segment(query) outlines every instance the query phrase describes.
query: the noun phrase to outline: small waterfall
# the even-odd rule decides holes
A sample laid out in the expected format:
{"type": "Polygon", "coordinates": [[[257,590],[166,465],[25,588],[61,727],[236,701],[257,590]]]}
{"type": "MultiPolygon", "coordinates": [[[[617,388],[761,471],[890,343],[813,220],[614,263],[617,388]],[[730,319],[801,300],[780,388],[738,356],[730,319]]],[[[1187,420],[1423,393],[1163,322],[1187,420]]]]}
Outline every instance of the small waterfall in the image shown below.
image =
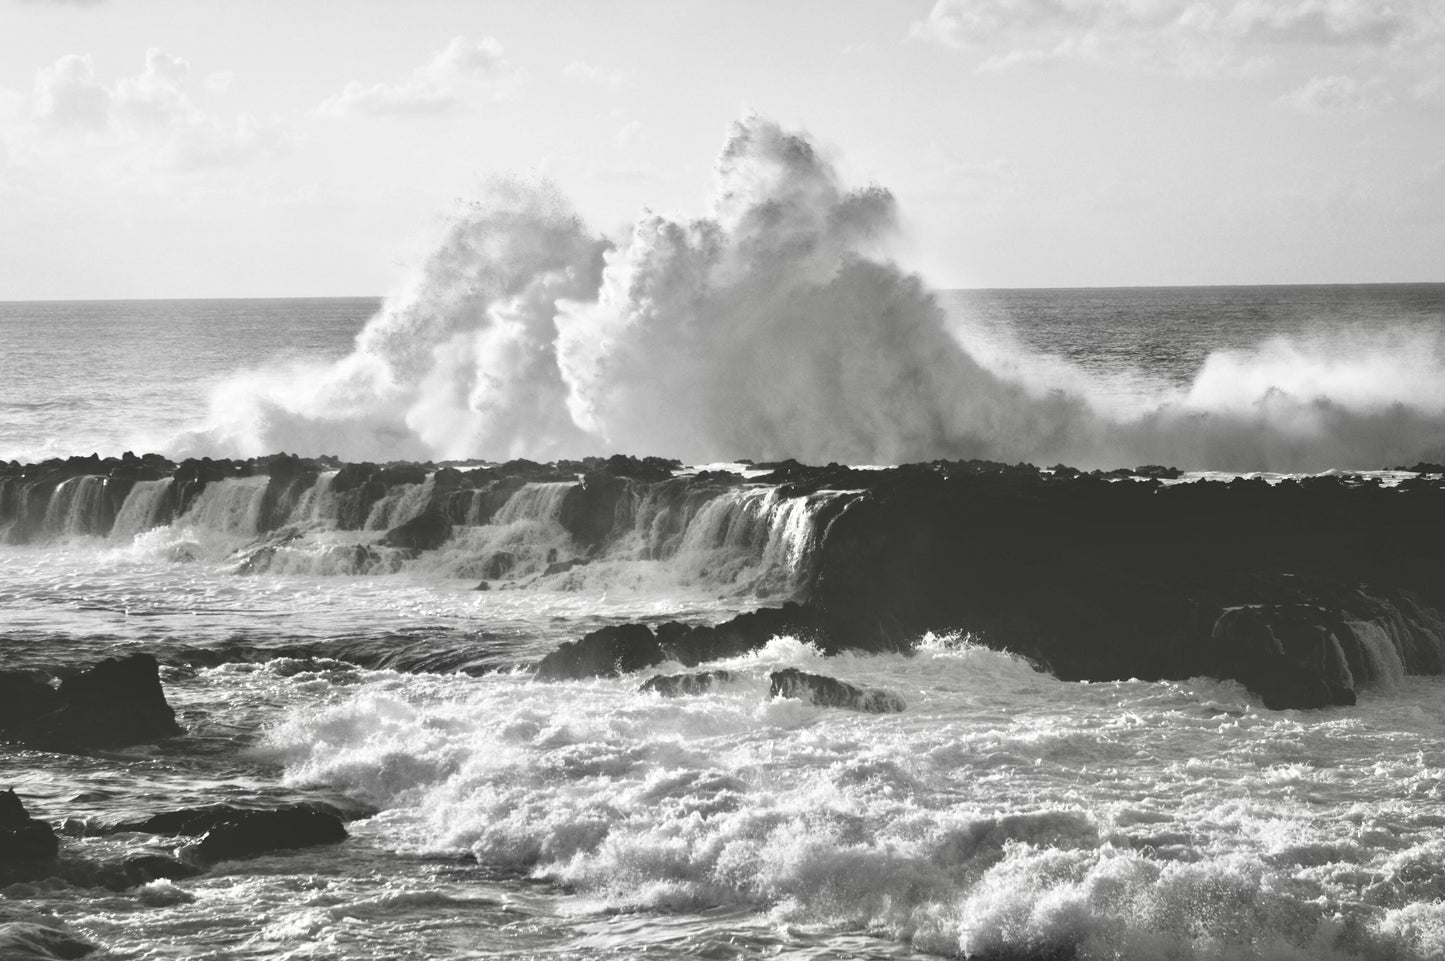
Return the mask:
{"type": "Polygon", "coordinates": [[[373,504],[363,526],[367,530],[388,530],[416,517],[425,510],[430,500],[433,489],[433,477],[429,476],[422,484],[398,485],[389,490],[387,494],[373,504]]]}
{"type": "Polygon", "coordinates": [[[816,519],[821,507],[853,494],[849,491],[825,491],[789,498],[773,487],[751,487],[727,491],[705,503],[684,530],[675,552],[675,563],[693,569],[700,578],[742,586],[762,594],[791,595],[805,582],[811,573],[813,555],[818,539],[816,519]]]}
{"type": "Polygon", "coordinates": [[[109,537],[114,541],[123,542],[133,540],[135,536],[160,524],[173,478],[167,477],[157,480],[139,481],[131,489],[118,514],[109,537]]]}
{"type": "Polygon", "coordinates": [[[49,500],[42,527],[45,537],[60,538],[104,534],[106,506],[106,478],[98,475],[82,475],[67,479],[56,487],[49,500]]]}
{"type": "Polygon", "coordinates": [[[1348,626],[1359,642],[1365,656],[1369,673],[1368,682],[1386,689],[1395,689],[1401,684],[1406,673],[1406,668],[1401,649],[1385,627],[1373,621],[1347,621],[1348,626]]]}
{"type": "Polygon", "coordinates": [[[337,520],[337,504],[335,496],[331,492],[331,485],[338,472],[329,470],[318,475],[314,484],[301,496],[291,512],[287,524],[312,525],[328,522],[334,524],[337,520]]]}
{"type": "Polygon", "coordinates": [[[557,521],[560,516],[563,502],[570,491],[578,485],[572,482],[552,482],[548,483],[530,483],[518,489],[492,518],[492,524],[502,526],[524,521],[557,521]]]}
{"type": "Polygon", "coordinates": [[[260,475],[249,477],[224,479],[207,485],[179,522],[201,529],[236,535],[255,535],[259,531],[262,508],[269,477],[260,475]]]}

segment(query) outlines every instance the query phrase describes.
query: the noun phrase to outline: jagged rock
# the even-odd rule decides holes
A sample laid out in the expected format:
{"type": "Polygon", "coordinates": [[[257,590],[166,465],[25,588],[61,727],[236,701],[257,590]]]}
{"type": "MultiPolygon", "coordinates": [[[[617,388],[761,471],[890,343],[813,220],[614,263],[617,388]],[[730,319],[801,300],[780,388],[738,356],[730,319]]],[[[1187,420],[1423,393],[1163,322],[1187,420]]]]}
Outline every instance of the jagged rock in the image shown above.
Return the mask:
{"type": "Polygon", "coordinates": [[[497,551],[488,556],[481,569],[481,576],[488,580],[495,580],[503,578],[512,571],[518,561],[514,553],[507,551],[497,551]]]}
{"type": "Polygon", "coordinates": [[[702,694],[712,690],[716,685],[729,682],[734,678],[730,671],[718,670],[692,674],[670,675],[658,675],[651,678],[639,687],[639,693],[653,692],[665,697],[690,696],[702,694]]]}
{"type": "Polygon", "coordinates": [[[630,493],[637,481],[615,475],[605,470],[597,470],[586,474],[581,483],[568,491],[562,502],[559,514],[559,522],[578,543],[589,549],[596,549],[611,537],[617,525],[619,505],[630,493]]]}
{"type": "Polygon", "coordinates": [[[548,564],[543,573],[545,577],[567,572],[579,566],[584,566],[588,564],[590,560],[583,558],[570,558],[570,559],[554,561],[548,564]]]}
{"type": "Polygon", "coordinates": [[[830,677],[802,672],[792,667],[770,674],[770,689],[772,696],[806,700],[818,706],[837,707],[871,713],[896,713],[906,710],[906,703],[900,695],[883,689],[873,688],[864,689],[830,677]]]}
{"type": "Polygon", "coordinates": [[[541,660],[535,676],[540,680],[578,679],[599,676],[614,676],[635,671],[661,662],[664,658],[662,650],[651,630],[641,623],[606,627],[592,632],[576,642],[565,642],[541,660]]]}
{"type": "Polygon", "coordinates": [[[1365,681],[1366,665],[1360,657],[1352,672],[1346,648],[1357,644],[1353,633],[1339,617],[1313,605],[1293,604],[1239,608],[1224,612],[1216,623],[1213,634],[1221,661],[1232,666],[1232,673],[1249,688],[1259,694],[1268,709],[1306,709],[1355,704],[1355,672],[1365,681]]]}
{"type": "Polygon", "coordinates": [[[340,842],[348,836],[340,818],[312,807],[300,805],[273,811],[242,811],[234,813],[210,826],[196,843],[185,848],[182,853],[201,864],[211,864],[224,860],[232,860],[276,850],[292,849],[340,842]]]}
{"type": "Polygon", "coordinates": [[[381,542],[388,546],[418,551],[434,550],[450,539],[452,532],[451,519],[445,514],[436,510],[428,510],[388,531],[381,542]]]}
{"type": "Polygon", "coordinates": [[[845,649],[892,650],[895,646],[888,640],[855,631],[814,606],[788,602],[777,608],[763,608],[738,615],[718,625],[685,626],[672,623],[659,626],[658,635],[666,657],[688,666],[743,654],[760,649],[776,637],[791,636],[813,644],[826,654],[833,654],[845,649]]]}
{"type": "Polygon", "coordinates": [[[163,812],[138,820],[118,822],[110,830],[114,832],[131,832],[175,836],[201,836],[215,828],[245,819],[256,814],[319,814],[341,821],[343,812],[329,805],[316,802],[303,802],[276,808],[255,808],[221,804],[163,812]]]}
{"type": "Polygon", "coordinates": [[[134,744],[158,739],[182,733],[161,687],[156,659],[149,654],[133,654],[122,659],[108,658],[90,669],[63,681],[56,692],[50,711],[17,719],[0,729],[1,735],[48,748],[69,749],[134,744]]]}
{"type": "Polygon", "coordinates": [[[0,793],[0,865],[18,861],[41,861],[55,858],[59,849],[59,841],[52,827],[48,822],[31,817],[12,788],[0,793]]]}
{"type": "Polygon", "coordinates": [[[0,957],[8,961],[51,961],[81,958],[99,950],[97,946],[69,933],[54,927],[37,923],[16,921],[0,923],[0,957]]]}
{"type": "Polygon", "coordinates": [[[43,679],[33,674],[22,672],[0,672],[0,737],[12,728],[58,709],[59,697],[54,687],[43,679]]]}
{"type": "Polygon", "coordinates": [[[686,625],[675,622],[664,623],[654,632],[642,623],[605,628],[588,635],[578,642],[565,642],[543,660],[536,675],[541,679],[579,678],[632,672],[670,659],[689,666],[745,654],[765,647],[774,637],[791,636],[810,642],[829,655],[847,649],[896,650],[894,640],[857,631],[813,606],[789,602],[779,607],[746,612],[718,625],[686,625]]]}

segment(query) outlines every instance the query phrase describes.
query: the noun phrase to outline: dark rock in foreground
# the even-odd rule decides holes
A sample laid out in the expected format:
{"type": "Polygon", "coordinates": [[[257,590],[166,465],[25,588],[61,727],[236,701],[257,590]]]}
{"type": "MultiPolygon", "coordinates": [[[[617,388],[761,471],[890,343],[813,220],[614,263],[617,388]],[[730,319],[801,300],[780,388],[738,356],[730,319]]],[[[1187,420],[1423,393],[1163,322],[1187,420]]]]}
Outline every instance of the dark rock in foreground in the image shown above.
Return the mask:
{"type": "Polygon", "coordinates": [[[845,649],[898,650],[895,640],[861,632],[814,607],[790,602],[776,608],[765,608],[739,615],[719,625],[685,625],[671,621],[660,625],[655,632],[643,623],[611,626],[592,632],[576,642],[565,642],[541,660],[535,677],[542,680],[560,680],[630,673],[671,660],[689,666],[734,657],[762,648],[776,636],[793,636],[813,643],[829,655],[845,649]]]}
{"type": "Polygon", "coordinates": [[[109,828],[109,832],[131,832],[175,836],[201,836],[217,827],[243,820],[255,814],[280,814],[295,813],[323,815],[341,821],[345,817],[340,810],[328,804],[316,802],[301,802],[271,808],[251,807],[240,807],[228,804],[218,804],[162,812],[143,819],[120,822],[109,828]]]}
{"type": "Polygon", "coordinates": [[[59,841],[51,825],[47,822],[30,816],[13,790],[0,791],[0,866],[16,862],[44,861],[55,858],[59,850],[59,841]]]}
{"type": "Polygon", "coordinates": [[[54,961],[58,959],[72,959],[84,957],[98,950],[97,946],[57,928],[37,923],[16,921],[0,924],[0,957],[8,961],[54,961]]]}
{"type": "Polygon", "coordinates": [[[651,678],[639,687],[639,693],[656,693],[665,697],[694,696],[709,692],[718,685],[730,682],[733,678],[733,674],[725,669],[691,674],[667,675],[658,675],[651,678]]]}
{"type": "Polygon", "coordinates": [[[876,688],[860,688],[833,678],[789,668],[770,674],[770,691],[772,696],[799,699],[824,707],[836,707],[870,713],[895,713],[905,711],[906,705],[904,699],[894,692],[876,688]]]}
{"type": "Polygon", "coordinates": [[[579,641],[562,643],[557,650],[545,656],[538,666],[536,677],[543,680],[578,679],[597,676],[616,676],[622,673],[630,673],[663,661],[663,651],[652,631],[643,624],[628,624],[596,630],[586,635],[579,641]]]}
{"type": "Polygon", "coordinates": [[[286,850],[344,841],[348,835],[339,817],[311,807],[298,805],[293,807],[270,811],[243,811],[232,814],[211,824],[197,842],[183,850],[184,854],[202,864],[212,864],[224,860],[232,860],[277,850],[286,850]]]}
{"type": "Polygon", "coordinates": [[[64,680],[56,690],[28,675],[0,674],[0,690],[16,695],[0,713],[0,736],[49,749],[68,750],[125,745],[156,740],[182,733],[160,684],[157,661],[148,654],[133,654],[121,659],[108,658],[90,669],[64,680]]]}

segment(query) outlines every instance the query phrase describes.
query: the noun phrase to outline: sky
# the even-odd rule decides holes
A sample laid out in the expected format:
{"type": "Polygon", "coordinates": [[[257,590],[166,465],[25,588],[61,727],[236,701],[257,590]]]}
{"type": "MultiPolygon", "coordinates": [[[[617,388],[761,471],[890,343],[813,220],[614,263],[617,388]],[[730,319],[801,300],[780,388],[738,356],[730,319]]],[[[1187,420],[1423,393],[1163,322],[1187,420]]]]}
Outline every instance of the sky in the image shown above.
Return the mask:
{"type": "Polygon", "coordinates": [[[891,256],[939,288],[1445,281],[1445,3],[1440,0],[662,0],[409,0],[0,0],[0,299],[384,295],[398,286],[456,213],[498,176],[548,179],[597,233],[623,234],[644,209],[693,218],[708,214],[715,159],[732,121],[752,111],[809,135],[853,186],[881,185],[895,194],[902,218],[891,256]]]}

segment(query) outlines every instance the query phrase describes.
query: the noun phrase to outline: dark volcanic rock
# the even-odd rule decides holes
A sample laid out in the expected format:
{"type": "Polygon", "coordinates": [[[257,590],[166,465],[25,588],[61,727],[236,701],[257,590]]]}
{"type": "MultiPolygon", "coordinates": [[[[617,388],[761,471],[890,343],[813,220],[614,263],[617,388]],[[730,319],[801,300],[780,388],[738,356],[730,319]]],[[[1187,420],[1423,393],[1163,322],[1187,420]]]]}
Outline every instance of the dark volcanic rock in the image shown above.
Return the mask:
{"type": "MultiPolygon", "coordinates": [[[[1320,658],[1323,622],[1307,628],[1288,617],[1270,627],[1280,649],[1267,651],[1258,643],[1224,643],[1214,628],[1228,609],[1247,606],[1311,606],[1386,627],[1402,638],[1397,653],[1406,673],[1439,673],[1440,650],[1429,626],[1445,599],[1445,542],[1418,534],[1445,524],[1445,492],[1439,488],[1385,489],[1333,476],[1271,485],[1261,481],[1199,482],[1167,486],[1151,481],[1040,473],[1034,469],[934,464],[931,478],[902,470],[869,480],[835,472],[828,483],[867,490],[829,522],[818,549],[810,600],[837,620],[902,641],[926,631],[968,630],[985,643],[1031,657],[1065,679],[1182,679],[1199,675],[1239,679],[1276,704],[1347,704],[1356,685],[1334,668],[1337,657],[1320,658]]],[[[1365,660],[1353,632],[1330,630],[1349,663],[1365,660]]]]}
{"type": "Polygon", "coordinates": [[[871,713],[894,713],[904,711],[907,707],[902,697],[893,692],[875,688],[864,689],[830,677],[802,672],[792,667],[770,674],[770,689],[772,696],[801,699],[819,706],[837,707],[871,713]]]}
{"type": "Polygon", "coordinates": [[[211,826],[195,844],[188,847],[183,853],[203,864],[235,859],[272,851],[335,843],[345,840],[348,835],[339,817],[307,806],[297,806],[273,811],[241,811],[211,826]]]}
{"type": "Polygon", "coordinates": [[[276,814],[294,813],[318,814],[341,820],[342,812],[332,806],[315,802],[304,802],[276,808],[244,807],[221,804],[163,812],[140,820],[120,822],[109,830],[116,832],[132,832],[176,836],[201,836],[215,828],[243,820],[257,813],[276,814]]]}
{"type": "Polygon", "coordinates": [[[450,539],[452,532],[451,518],[441,511],[429,510],[389,530],[381,542],[388,546],[418,551],[434,550],[450,539]]]}
{"type": "Polygon", "coordinates": [[[662,623],[655,633],[644,624],[630,624],[605,628],[585,636],[581,641],[564,643],[543,659],[535,676],[544,680],[573,679],[633,672],[669,660],[690,666],[756,651],[778,636],[792,636],[811,642],[828,654],[851,648],[893,649],[892,641],[865,635],[840,622],[815,607],[788,602],[784,606],[748,612],[717,625],[690,626],[674,622],[662,623]]]}
{"type": "Polygon", "coordinates": [[[605,470],[589,472],[578,485],[567,492],[560,509],[559,520],[562,526],[580,544],[589,549],[600,547],[619,527],[619,508],[627,503],[636,482],[629,478],[621,477],[605,470]]]}
{"type": "Polygon", "coordinates": [[[488,556],[481,569],[481,576],[488,580],[495,580],[503,578],[515,567],[517,560],[516,555],[509,551],[497,551],[488,556]]]}
{"type": "Polygon", "coordinates": [[[0,672],[0,736],[15,727],[58,709],[59,697],[54,687],[39,676],[22,672],[0,672]]]}
{"type": "Polygon", "coordinates": [[[639,693],[655,692],[665,697],[692,696],[706,693],[719,684],[730,682],[734,677],[729,671],[717,670],[692,674],[670,675],[658,675],[651,678],[639,687],[639,693]]]}
{"type": "MultiPolygon", "coordinates": [[[[88,670],[62,681],[46,711],[14,720],[0,728],[0,735],[49,748],[69,749],[132,744],[159,739],[181,733],[160,684],[156,659],[148,654],[134,654],[122,659],[107,659],[88,670]]],[[[46,698],[31,702],[45,707],[46,698]]]]}
{"type": "Polygon", "coordinates": [[[59,842],[50,823],[29,816],[22,803],[12,789],[0,792],[0,864],[19,861],[41,861],[55,858],[59,849],[59,842]]]}
{"type": "Polygon", "coordinates": [[[588,634],[578,641],[564,643],[540,662],[536,674],[538,680],[578,679],[597,676],[614,676],[635,671],[659,663],[665,659],[660,645],[650,629],[640,624],[627,624],[599,629],[588,634]]]}

